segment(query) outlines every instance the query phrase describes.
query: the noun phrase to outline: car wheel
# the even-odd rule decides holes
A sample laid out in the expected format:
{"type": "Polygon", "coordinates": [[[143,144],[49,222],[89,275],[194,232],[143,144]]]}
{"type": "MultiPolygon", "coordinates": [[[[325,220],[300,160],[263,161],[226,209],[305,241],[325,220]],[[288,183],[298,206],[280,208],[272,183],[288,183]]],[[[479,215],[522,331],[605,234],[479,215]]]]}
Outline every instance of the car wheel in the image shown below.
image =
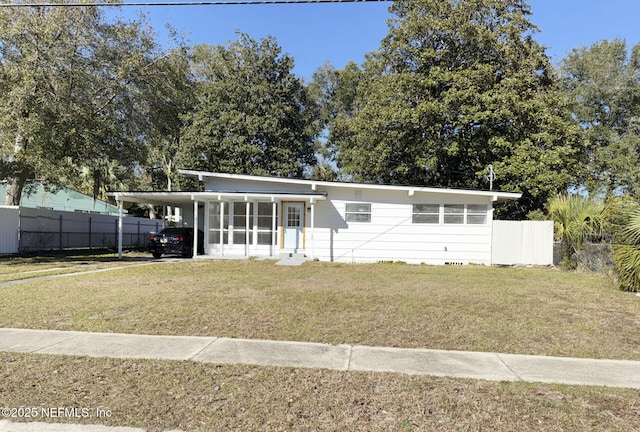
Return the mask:
{"type": "Polygon", "coordinates": [[[153,257],[157,259],[160,258],[161,258],[162,254],[163,253],[157,252],[153,252],[153,257]]]}

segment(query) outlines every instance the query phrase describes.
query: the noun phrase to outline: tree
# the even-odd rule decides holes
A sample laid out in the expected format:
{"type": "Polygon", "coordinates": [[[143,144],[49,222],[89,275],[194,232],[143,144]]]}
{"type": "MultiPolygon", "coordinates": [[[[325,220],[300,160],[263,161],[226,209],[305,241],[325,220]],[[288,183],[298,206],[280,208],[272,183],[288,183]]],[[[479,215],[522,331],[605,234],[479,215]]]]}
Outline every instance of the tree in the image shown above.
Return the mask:
{"type": "Polygon", "coordinates": [[[268,37],[257,42],[245,34],[238,34],[238,40],[223,46],[200,45],[194,48],[193,67],[196,79],[196,104],[194,110],[184,116],[187,124],[181,139],[179,159],[181,166],[186,168],[235,173],[300,177],[306,169],[316,164],[314,140],[319,130],[316,106],[310,98],[304,85],[291,71],[293,67],[292,57],[282,53],[274,38],[268,37]]]}
{"type": "MultiPolygon", "coordinates": [[[[324,160],[331,164],[337,162],[338,149],[344,140],[348,140],[349,134],[347,130],[341,126],[353,118],[358,87],[362,76],[362,71],[355,62],[349,61],[341,71],[327,63],[314,72],[309,89],[311,95],[319,107],[319,119],[325,132],[324,138],[319,144],[319,152],[324,160]]],[[[338,173],[330,174],[327,170],[331,167],[328,165],[321,170],[324,174],[319,175],[325,178],[329,177],[334,179],[338,178],[338,173]]]]}
{"type": "Polygon", "coordinates": [[[626,43],[622,40],[617,39],[613,41],[601,41],[588,48],[574,49],[562,62],[563,85],[572,96],[572,112],[584,131],[584,145],[588,170],[585,186],[591,193],[598,193],[606,195],[625,191],[633,195],[640,190],[640,44],[635,45],[629,54],[626,43]]]}
{"type": "Polygon", "coordinates": [[[168,51],[154,66],[157,72],[145,90],[142,99],[147,106],[150,125],[149,132],[146,137],[148,156],[144,166],[152,189],[172,191],[177,177],[176,161],[180,148],[180,142],[183,129],[186,125],[185,118],[191,111],[196,104],[194,82],[191,70],[189,50],[183,45],[168,51]]]}
{"type": "Polygon", "coordinates": [[[105,181],[104,165],[118,163],[131,170],[143,157],[143,141],[147,118],[137,103],[140,87],[151,70],[149,66],[158,52],[151,30],[143,21],[106,20],[98,7],[25,6],[0,8],[0,90],[4,96],[0,99],[0,177],[8,181],[6,204],[18,205],[25,181],[35,178],[57,182],[65,178],[72,182],[85,170],[94,183],[94,192],[103,189],[105,181]]]}
{"type": "Polygon", "coordinates": [[[379,49],[368,57],[357,90],[352,118],[338,118],[335,129],[345,131],[337,143],[339,167],[358,181],[398,184],[406,183],[450,187],[486,187],[483,177],[489,164],[493,165],[497,178],[494,184],[499,188],[523,192],[519,209],[512,209],[512,216],[523,215],[536,208],[542,208],[548,198],[577,181],[579,150],[575,145],[579,131],[572,123],[558,83],[543,48],[532,38],[535,28],[527,19],[530,9],[522,0],[399,0],[391,6],[390,28],[379,49]]]}

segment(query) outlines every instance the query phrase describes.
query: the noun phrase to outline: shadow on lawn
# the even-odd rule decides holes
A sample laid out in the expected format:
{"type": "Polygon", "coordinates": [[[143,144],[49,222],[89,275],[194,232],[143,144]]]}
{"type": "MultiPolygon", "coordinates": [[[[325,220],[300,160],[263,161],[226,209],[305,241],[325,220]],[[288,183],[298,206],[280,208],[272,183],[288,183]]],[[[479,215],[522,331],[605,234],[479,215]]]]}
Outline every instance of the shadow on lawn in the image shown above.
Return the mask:
{"type": "MultiPolygon", "coordinates": [[[[58,263],[88,264],[100,263],[117,262],[121,261],[118,257],[117,252],[112,249],[80,249],[76,250],[53,251],[31,252],[27,252],[22,254],[0,257],[0,264],[7,265],[16,265],[35,264],[58,263]]],[[[146,254],[146,248],[123,250],[123,261],[149,261],[154,260],[152,256],[146,254]]]]}

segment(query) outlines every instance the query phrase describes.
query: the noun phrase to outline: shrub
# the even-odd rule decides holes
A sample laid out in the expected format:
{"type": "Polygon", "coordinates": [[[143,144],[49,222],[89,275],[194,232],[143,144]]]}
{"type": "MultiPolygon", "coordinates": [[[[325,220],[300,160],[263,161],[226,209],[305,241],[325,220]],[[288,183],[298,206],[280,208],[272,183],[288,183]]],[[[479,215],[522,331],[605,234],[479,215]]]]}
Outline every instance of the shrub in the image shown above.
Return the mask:
{"type": "Polygon", "coordinates": [[[575,253],[580,250],[585,240],[594,237],[601,236],[605,218],[604,213],[604,204],[583,196],[558,195],[550,200],[547,205],[549,216],[554,222],[554,229],[556,237],[562,244],[562,257],[563,267],[572,270],[576,268],[577,264],[575,253]]]}
{"type": "Polygon", "coordinates": [[[640,209],[637,208],[629,212],[626,224],[621,231],[621,235],[619,239],[615,239],[613,246],[613,256],[615,265],[615,269],[618,276],[618,284],[619,288],[625,291],[637,292],[640,291],[640,209]]]}

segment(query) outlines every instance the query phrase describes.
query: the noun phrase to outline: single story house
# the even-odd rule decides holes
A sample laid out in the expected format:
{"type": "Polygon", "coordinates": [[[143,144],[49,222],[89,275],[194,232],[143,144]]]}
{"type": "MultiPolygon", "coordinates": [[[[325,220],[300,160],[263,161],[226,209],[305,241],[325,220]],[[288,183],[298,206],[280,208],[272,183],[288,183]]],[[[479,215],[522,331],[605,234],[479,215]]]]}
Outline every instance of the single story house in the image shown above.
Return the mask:
{"type": "Polygon", "coordinates": [[[514,193],[414,186],[399,186],[334,182],[182,170],[181,174],[193,177],[204,183],[204,192],[111,192],[121,208],[123,202],[141,202],[182,207],[183,224],[204,231],[204,255],[221,258],[302,256],[323,261],[355,262],[402,261],[409,263],[444,264],[464,264],[473,263],[491,265],[492,247],[493,203],[518,199],[522,194],[514,193]]]}

